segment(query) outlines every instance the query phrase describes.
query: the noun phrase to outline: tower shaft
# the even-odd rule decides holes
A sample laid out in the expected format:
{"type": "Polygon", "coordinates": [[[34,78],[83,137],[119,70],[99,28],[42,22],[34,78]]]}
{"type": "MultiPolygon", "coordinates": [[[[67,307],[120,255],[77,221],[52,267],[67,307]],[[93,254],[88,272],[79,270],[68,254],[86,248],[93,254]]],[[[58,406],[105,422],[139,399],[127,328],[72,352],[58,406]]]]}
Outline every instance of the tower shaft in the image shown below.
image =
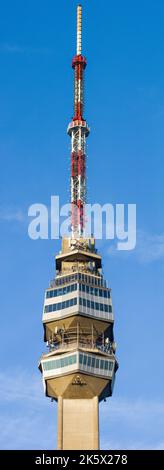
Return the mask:
{"type": "Polygon", "coordinates": [[[63,450],[74,450],[83,449],[87,450],[94,449],[99,449],[99,406],[98,397],[96,396],[91,399],[82,398],[78,399],[64,399],[61,397],[58,398],[58,449],[63,450]],[[77,422],[79,425],[79,432],[77,432],[77,422]]]}

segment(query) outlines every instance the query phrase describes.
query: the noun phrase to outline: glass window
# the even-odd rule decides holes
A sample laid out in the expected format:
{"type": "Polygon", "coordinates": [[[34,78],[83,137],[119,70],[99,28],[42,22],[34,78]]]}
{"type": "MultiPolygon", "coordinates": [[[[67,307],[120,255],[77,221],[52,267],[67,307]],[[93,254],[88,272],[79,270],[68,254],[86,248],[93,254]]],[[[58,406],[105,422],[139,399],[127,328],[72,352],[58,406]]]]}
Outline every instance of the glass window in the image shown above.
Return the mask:
{"type": "Polygon", "coordinates": [[[95,358],[92,357],[91,363],[91,367],[94,368],[95,366],[95,358]]]}
{"type": "MultiPolygon", "coordinates": [[[[55,290],[47,291],[46,296],[46,298],[50,298],[62,295],[64,295],[73,291],[77,290],[77,284],[72,284],[72,285],[59,288],[55,290]]],[[[58,286],[60,284],[58,280],[57,283],[58,286]]],[[[63,279],[62,283],[64,281],[63,279]]],[[[68,279],[67,280],[68,282],[68,279]]]]}
{"type": "Polygon", "coordinates": [[[69,356],[68,359],[68,365],[72,365],[72,356],[69,356]]]}
{"type": "Polygon", "coordinates": [[[96,359],[96,362],[95,367],[98,368],[99,368],[99,359],[96,359]]]}
{"type": "Polygon", "coordinates": [[[89,293],[89,286],[86,286],[86,293],[90,294],[89,293]]]}
{"type": "Polygon", "coordinates": [[[65,365],[65,358],[62,358],[61,361],[61,367],[64,367],[65,365]]]}
{"type": "Polygon", "coordinates": [[[75,354],[73,357],[73,364],[77,363],[76,362],[76,360],[77,358],[75,354]]]}
{"type": "Polygon", "coordinates": [[[107,298],[107,291],[103,291],[104,293],[104,298],[107,298]]]}
{"type": "Polygon", "coordinates": [[[82,287],[82,291],[85,292],[85,285],[83,283],[82,287]]]}
{"type": "Polygon", "coordinates": [[[69,365],[69,361],[67,356],[65,359],[65,366],[68,366],[69,365]]]}
{"type": "Polygon", "coordinates": [[[108,361],[105,361],[105,370],[108,370],[108,361]]]}
{"type": "MultiPolygon", "coordinates": [[[[77,305],[77,297],[71,299],[61,302],[60,302],[46,306],[44,308],[44,312],[46,313],[51,312],[55,312],[55,311],[71,307],[77,305]]],[[[80,297],[79,300],[80,305],[82,305],[85,307],[102,311],[107,312],[112,312],[112,306],[96,302],[83,298],[80,297]]],[[[75,289],[77,285],[78,284],[74,284],[75,287],[72,288],[75,289]]]]}
{"type": "Polygon", "coordinates": [[[87,366],[91,366],[91,358],[92,357],[88,356],[87,366]]]}
{"type": "Polygon", "coordinates": [[[84,365],[88,364],[87,363],[87,357],[88,356],[84,355],[83,362],[84,365]]]}
{"type": "Polygon", "coordinates": [[[83,299],[83,306],[86,307],[86,299],[83,299]]]}
{"type": "Polygon", "coordinates": [[[104,360],[100,360],[100,368],[103,369],[104,367],[104,363],[105,361],[104,360]]]}
{"type": "Polygon", "coordinates": [[[83,361],[83,354],[80,354],[79,357],[79,361],[81,365],[83,361]]]}

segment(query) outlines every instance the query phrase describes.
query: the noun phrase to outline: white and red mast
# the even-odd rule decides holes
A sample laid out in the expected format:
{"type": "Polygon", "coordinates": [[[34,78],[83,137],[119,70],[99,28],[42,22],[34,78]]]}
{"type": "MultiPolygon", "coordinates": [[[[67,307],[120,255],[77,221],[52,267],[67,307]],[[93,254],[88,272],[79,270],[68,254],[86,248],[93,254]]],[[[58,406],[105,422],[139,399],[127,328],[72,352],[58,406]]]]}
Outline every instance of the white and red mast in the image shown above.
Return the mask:
{"type": "Polygon", "coordinates": [[[74,116],[68,127],[68,133],[71,138],[71,216],[72,238],[78,238],[84,236],[85,222],[86,185],[86,138],[89,134],[90,131],[84,118],[84,72],[87,64],[86,59],[82,54],[82,9],[81,5],[78,5],[77,10],[77,52],[72,61],[72,67],[74,70],[74,116]]]}

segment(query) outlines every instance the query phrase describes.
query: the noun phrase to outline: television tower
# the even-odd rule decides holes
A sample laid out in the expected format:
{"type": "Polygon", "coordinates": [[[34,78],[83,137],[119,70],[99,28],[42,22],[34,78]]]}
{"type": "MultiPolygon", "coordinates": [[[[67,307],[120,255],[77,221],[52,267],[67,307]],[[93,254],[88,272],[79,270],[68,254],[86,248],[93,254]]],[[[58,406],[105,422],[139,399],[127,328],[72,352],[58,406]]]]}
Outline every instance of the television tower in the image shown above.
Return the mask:
{"type": "Polygon", "coordinates": [[[111,290],[107,285],[102,273],[102,262],[101,255],[96,251],[94,238],[85,238],[86,172],[86,139],[89,134],[89,128],[84,117],[84,73],[86,66],[86,60],[82,53],[82,8],[80,4],[77,8],[77,50],[72,62],[74,73],[74,116],[68,127],[68,133],[71,138],[71,222],[72,232],[70,238],[62,238],[62,250],[56,257],[56,276],[46,291],[45,296],[43,314],[44,340],[47,344],[48,352],[41,357],[39,367],[42,373],[45,395],[58,402],[58,427],[57,448],[63,450],[94,450],[99,449],[99,402],[112,395],[116,371],[118,366],[115,356],[116,345],[114,341],[113,329],[114,319],[112,304],[111,290]]]}

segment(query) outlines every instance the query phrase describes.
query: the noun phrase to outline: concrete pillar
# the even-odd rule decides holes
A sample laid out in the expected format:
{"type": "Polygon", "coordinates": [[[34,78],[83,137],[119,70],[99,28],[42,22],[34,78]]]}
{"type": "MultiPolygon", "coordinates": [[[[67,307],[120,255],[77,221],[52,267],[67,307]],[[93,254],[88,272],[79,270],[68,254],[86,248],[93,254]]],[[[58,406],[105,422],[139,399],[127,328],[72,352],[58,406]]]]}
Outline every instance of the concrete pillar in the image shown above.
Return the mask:
{"type": "Polygon", "coordinates": [[[99,450],[99,404],[98,397],[96,396],[91,399],[64,399],[61,397],[58,398],[58,450],[99,450]]]}

